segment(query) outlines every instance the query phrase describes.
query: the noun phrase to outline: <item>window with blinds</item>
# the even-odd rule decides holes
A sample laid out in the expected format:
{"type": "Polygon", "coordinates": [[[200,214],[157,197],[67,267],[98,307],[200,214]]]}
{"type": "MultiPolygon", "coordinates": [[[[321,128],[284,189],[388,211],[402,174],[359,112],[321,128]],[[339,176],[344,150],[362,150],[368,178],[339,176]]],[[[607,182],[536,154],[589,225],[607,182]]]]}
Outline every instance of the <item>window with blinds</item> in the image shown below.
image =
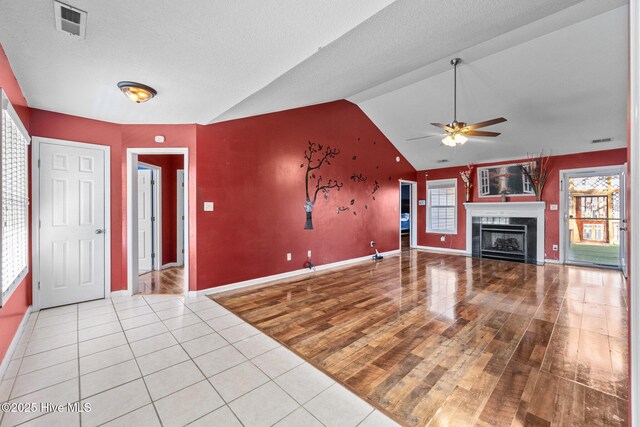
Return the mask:
{"type": "Polygon", "coordinates": [[[427,182],[427,200],[428,204],[427,215],[427,232],[437,233],[452,234],[457,233],[457,181],[454,179],[436,180],[427,182]]]}
{"type": "Polygon", "coordinates": [[[0,304],[4,303],[15,288],[27,274],[28,266],[28,177],[27,152],[30,139],[18,116],[15,112],[4,92],[0,89],[0,96],[2,103],[0,151],[1,162],[2,196],[0,203],[2,219],[1,237],[2,245],[1,259],[2,289],[0,304]]]}

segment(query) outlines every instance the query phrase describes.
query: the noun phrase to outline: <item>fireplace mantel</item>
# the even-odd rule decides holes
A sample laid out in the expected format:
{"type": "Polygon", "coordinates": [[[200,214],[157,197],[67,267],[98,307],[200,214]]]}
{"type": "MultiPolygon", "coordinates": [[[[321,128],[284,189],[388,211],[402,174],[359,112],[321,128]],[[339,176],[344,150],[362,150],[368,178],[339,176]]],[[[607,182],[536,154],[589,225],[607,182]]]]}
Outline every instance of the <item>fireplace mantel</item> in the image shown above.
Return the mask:
{"type": "Polygon", "coordinates": [[[471,256],[472,250],[472,227],[473,217],[510,217],[533,218],[537,218],[537,250],[536,259],[538,264],[544,264],[545,254],[545,217],[546,203],[542,201],[535,201],[531,202],[485,202],[463,203],[467,212],[466,219],[466,251],[467,255],[471,256]]]}

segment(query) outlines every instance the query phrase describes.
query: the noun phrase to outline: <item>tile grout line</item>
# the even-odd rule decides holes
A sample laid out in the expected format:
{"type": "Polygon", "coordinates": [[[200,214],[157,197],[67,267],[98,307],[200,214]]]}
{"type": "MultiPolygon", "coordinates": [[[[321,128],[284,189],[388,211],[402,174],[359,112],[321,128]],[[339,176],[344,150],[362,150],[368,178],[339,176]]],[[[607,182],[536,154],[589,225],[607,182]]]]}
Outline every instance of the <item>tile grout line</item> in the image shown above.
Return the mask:
{"type": "MultiPolygon", "coordinates": [[[[162,419],[161,419],[154,402],[153,398],[152,398],[145,380],[136,357],[131,346],[128,338],[123,330],[123,334],[131,352],[134,356],[134,359],[133,359],[140,374],[140,378],[137,378],[125,384],[135,381],[139,379],[142,379],[144,385],[152,405],[157,418],[159,420],[161,427],[163,424],[162,419]]],[[[112,298],[112,304],[117,317],[121,327],[122,328],[120,317],[116,309],[115,304],[112,298]]],[[[123,414],[108,421],[105,421],[103,424],[117,419],[127,414],[123,414]]],[[[130,413],[140,409],[146,405],[146,404],[128,412],[130,413]]],[[[147,305],[148,306],[147,300],[144,300],[147,305]]],[[[120,384],[118,387],[124,384],[120,384]]]]}

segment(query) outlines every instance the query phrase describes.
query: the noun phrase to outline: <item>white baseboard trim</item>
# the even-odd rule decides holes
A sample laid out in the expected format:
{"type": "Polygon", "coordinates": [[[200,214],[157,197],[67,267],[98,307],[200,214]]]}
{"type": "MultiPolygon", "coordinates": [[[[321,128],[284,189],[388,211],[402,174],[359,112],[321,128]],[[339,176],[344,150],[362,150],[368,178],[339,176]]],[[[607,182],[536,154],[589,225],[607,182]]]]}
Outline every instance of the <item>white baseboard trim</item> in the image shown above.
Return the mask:
{"type": "Polygon", "coordinates": [[[544,261],[545,263],[558,264],[562,264],[562,261],[558,260],[549,259],[545,259],[544,261]]]}
{"type": "Polygon", "coordinates": [[[173,267],[177,267],[180,265],[176,262],[171,262],[166,264],[165,264],[161,266],[161,269],[164,269],[173,267]]]}
{"type": "Polygon", "coordinates": [[[130,294],[128,290],[120,290],[118,291],[112,291],[110,295],[111,298],[118,298],[123,297],[130,296],[130,294]]]}
{"type": "Polygon", "coordinates": [[[9,347],[8,348],[0,365],[0,380],[4,378],[4,375],[13,355],[18,344],[23,335],[26,324],[30,316],[32,310],[32,306],[28,306],[24,314],[20,324],[16,331],[9,347]]]}
{"type": "MultiPolygon", "coordinates": [[[[206,295],[228,291],[285,279],[297,276],[313,274],[317,271],[321,271],[329,269],[361,262],[371,261],[373,255],[367,255],[367,256],[345,260],[327,264],[315,266],[314,270],[302,269],[292,271],[264,277],[243,281],[195,291],[189,291],[189,297],[193,298],[206,295]]],[[[389,256],[400,253],[400,249],[380,253],[384,256],[389,256]]]]}
{"type": "Polygon", "coordinates": [[[413,248],[426,251],[439,253],[454,254],[467,256],[471,256],[472,255],[465,250],[459,249],[446,248],[426,246],[417,245],[413,247],[413,248]]]}

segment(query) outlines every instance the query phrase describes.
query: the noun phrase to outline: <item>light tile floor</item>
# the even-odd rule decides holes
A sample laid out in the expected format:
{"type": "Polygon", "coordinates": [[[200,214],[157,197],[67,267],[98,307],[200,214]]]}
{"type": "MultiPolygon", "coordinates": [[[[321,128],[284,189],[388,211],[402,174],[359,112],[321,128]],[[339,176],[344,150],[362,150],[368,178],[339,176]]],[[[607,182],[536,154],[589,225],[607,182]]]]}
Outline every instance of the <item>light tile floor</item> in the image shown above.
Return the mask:
{"type": "Polygon", "coordinates": [[[182,297],[153,295],[107,299],[45,310],[32,314],[0,385],[0,402],[9,402],[14,409],[23,404],[21,412],[1,412],[0,426],[131,426],[316,426],[393,426],[397,424],[293,353],[208,298],[186,299],[182,297]],[[52,411],[42,407],[44,403],[65,405],[69,403],[90,404],[91,410],[86,412],[52,411]]]}

